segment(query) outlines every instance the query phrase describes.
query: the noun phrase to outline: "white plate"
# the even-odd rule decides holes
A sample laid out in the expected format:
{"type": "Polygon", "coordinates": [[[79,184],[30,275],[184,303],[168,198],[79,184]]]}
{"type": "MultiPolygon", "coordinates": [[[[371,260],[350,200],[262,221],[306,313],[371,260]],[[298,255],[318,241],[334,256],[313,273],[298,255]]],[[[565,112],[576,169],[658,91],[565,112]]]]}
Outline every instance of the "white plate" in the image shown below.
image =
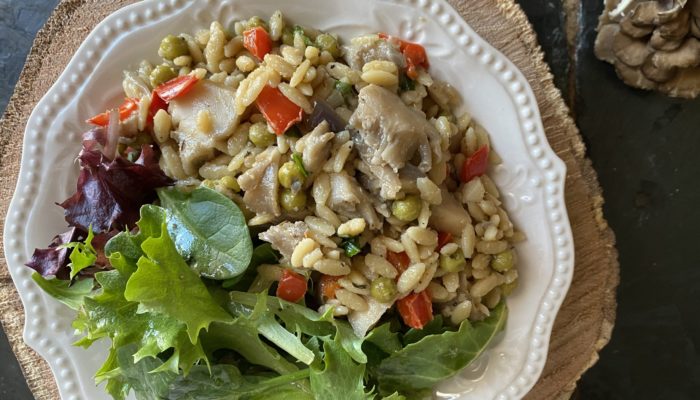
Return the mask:
{"type": "Polygon", "coordinates": [[[279,0],[233,1],[214,0],[204,1],[170,0],[141,2],[117,11],[98,25],[81,46],[62,75],[33,111],[26,128],[22,162],[18,183],[8,214],[4,235],[7,262],[26,311],[25,341],[48,361],[57,380],[62,399],[71,400],[96,400],[108,398],[101,387],[95,387],[92,377],[105,358],[107,343],[98,343],[88,351],[70,345],[75,339],[71,325],[74,313],[42,293],[31,279],[29,269],[23,266],[36,247],[45,247],[53,236],[66,228],[62,211],[55,203],[66,198],[74,191],[78,168],[73,162],[80,148],[80,134],[88,128],[80,121],[120,102],[122,70],[144,59],[156,60],[159,39],[169,33],[191,32],[208,26],[213,19],[225,22],[253,15],[268,16],[279,7],[290,21],[341,34],[345,38],[362,33],[382,31],[422,43],[427,49],[433,74],[453,84],[463,95],[465,108],[491,133],[493,146],[505,161],[493,174],[515,223],[530,239],[519,245],[520,287],[509,300],[510,313],[505,334],[485,355],[456,377],[440,385],[438,394],[461,399],[513,399],[522,397],[535,383],[544,366],[553,321],[570,283],[573,271],[573,242],[564,201],[565,165],[548,146],[534,95],[523,76],[512,63],[478,36],[444,0],[333,0],[296,0],[293,4],[279,0]]]}

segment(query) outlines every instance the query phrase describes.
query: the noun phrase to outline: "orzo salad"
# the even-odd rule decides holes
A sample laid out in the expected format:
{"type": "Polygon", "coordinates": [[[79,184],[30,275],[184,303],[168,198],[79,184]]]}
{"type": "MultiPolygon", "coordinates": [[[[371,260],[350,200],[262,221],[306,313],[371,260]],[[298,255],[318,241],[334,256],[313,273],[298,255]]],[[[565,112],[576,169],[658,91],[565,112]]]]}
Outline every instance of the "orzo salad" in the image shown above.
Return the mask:
{"type": "Polygon", "coordinates": [[[368,33],[343,43],[335,34],[291,23],[278,10],[267,21],[257,16],[246,20],[213,22],[208,30],[167,35],[154,45],[153,58],[123,73],[124,104],[86,120],[93,127],[83,135],[77,191],[61,204],[71,230],[56,236],[47,249],[37,249],[27,265],[37,272],[32,277],[46,292],[78,312],[73,325],[81,347],[105,338],[110,344],[109,355],[94,377],[114,399],[123,399],[133,391],[138,399],[403,399],[428,397],[436,384],[456,374],[478,356],[506,324],[506,298],[518,285],[514,243],[525,238],[514,226],[489,175],[489,166],[500,162],[483,127],[460,109],[460,95],[452,86],[429,75],[429,55],[422,46],[385,33],[368,33]]]}

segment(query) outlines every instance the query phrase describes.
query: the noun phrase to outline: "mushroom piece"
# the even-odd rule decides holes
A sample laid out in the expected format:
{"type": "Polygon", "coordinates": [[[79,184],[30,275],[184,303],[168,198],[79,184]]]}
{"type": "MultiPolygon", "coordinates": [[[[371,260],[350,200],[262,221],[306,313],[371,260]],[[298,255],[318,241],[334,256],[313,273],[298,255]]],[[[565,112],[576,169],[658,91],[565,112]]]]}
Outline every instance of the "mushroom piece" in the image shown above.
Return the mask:
{"type": "Polygon", "coordinates": [[[651,34],[654,29],[654,26],[642,26],[642,27],[634,25],[630,18],[624,18],[619,24],[621,31],[625,33],[625,34],[634,38],[641,38],[650,34],[651,34]]]}
{"type": "Polygon", "coordinates": [[[623,34],[618,34],[613,41],[613,53],[617,59],[628,66],[635,67],[641,66],[651,53],[651,51],[643,40],[637,40],[623,34]]]}
{"type": "Polygon", "coordinates": [[[689,21],[690,13],[686,10],[682,10],[678,17],[668,22],[657,27],[656,29],[662,37],[672,40],[682,38],[688,34],[690,26],[689,21]]]}
{"type": "Polygon", "coordinates": [[[630,18],[629,18],[634,25],[642,27],[647,26],[655,26],[658,22],[658,15],[661,10],[660,5],[657,1],[645,1],[638,4],[636,8],[630,13],[630,18]]]}
{"type": "Polygon", "coordinates": [[[651,80],[658,83],[663,83],[668,81],[672,79],[676,74],[678,70],[677,68],[665,69],[661,69],[655,66],[650,58],[642,65],[641,70],[644,75],[651,80]]]}
{"type": "Polygon", "coordinates": [[[615,68],[618,75],[625,83],[631,86],[643,89],[651,90],[656,88],[656,83],[645,76],[640,69],[633,68],[628,66],[623,63],[619,61],[615,63],[615,68]]]}
{"type": "Polygon", "coordinates": [[[697,38],[700,38],[700,17],[692,17],[690,23],[689,22],[690,28],[690,34],[697,38]]]}
{"type": "Polygon", "coordinates": [[[619,25],[615,24],[606,24],[599,28],[594,47],[594,51],[597,58],[612,64],[615,62],[615,55],[613,49],[613,42],[615,37],[620,31],[619,25]]]}
{"type": "Polygon", "coordinates": [[[679,68],[688,68],[700,65],[700,41],[694,38],[690,38],[679,48],[670,52],[662,52],[660,51],[653,54],[651,61],[658,68],[664,69],[679,68]]]}
{"type": "Polygon", "coordinates": [[[700,62],[700,0],[605,0],[605,10],[599,19],[598,34],[595,44],[595,53],[598,58],[613,64],[619,77],[628,85],[643,89],[660,91],[673,96],[688,97],[697,96],[700,89],[692,87],[700,84],[696,78],[700,62]]]}
{"type": "Polygon", "coordinates": [[[700,68],[681,69],[674,79],[663,84],[659,89],[674,97],[693,98],[700,95],[700,68]]]}
{"type": "Polygon", "coordinates": [[[661,10],[658,15],[657,19],[656,24],[659,25],[665,24],[677,18],[683,10],[688,0],[672,0],[670,1],[660,1],[659,3],[668,7],[666,10],[661,10]]]}
{"type": "Polygon", "coordinates": [[[685,39],[683,38],[672,40],[665,38],[656,29],[649,40],[649,44],[652,48],[656,50],[667,51],[671,51],[676,49],[682,45],[685,39]]]}
{"type": "Polygon", "coordinates": [[[688,3],[688,8],[691,14],[692,15],[696,18],[700,18],[700,0],[691,0],[689,4],[688,3]]]}

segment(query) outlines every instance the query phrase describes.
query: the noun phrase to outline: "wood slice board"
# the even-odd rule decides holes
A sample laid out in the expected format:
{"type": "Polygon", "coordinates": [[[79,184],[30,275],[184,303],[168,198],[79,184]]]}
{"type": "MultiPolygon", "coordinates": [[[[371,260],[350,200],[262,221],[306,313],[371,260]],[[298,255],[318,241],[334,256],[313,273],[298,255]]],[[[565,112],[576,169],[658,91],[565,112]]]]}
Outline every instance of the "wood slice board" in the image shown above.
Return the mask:
{"type": "MultiPolygon", "coordinates": [[[[574,235],[576,263],[573,282],[555,322],[547,362],[541,377],[526,399],[565,399],[570,397],[580,376],[597,361],[600,349],[609,341],[615,318],[615,291],[620,277],[614,235],[602,215],[603,197],[590,161],[585,157],[585,146],[545,63],[534,32],[522,10],[511,0],[448,0],[478,33],[512,60],[527,78],[536,96],[549,143],[567,167],[565,199],[574,235]]],[[[24,129],[32,109],[61,73],[75,51],[93,28],[105,17],[134,0],[63,0],[37,36],[0,126],[0,229],[4,222],[19,170],[24,129]]],[[[20,300],[9,274],[3,253],[0,265],[0,319],[34,396],[38,400],[59,399],[58,392],[47,363],[23,343],[24,314],[20,300]]]]}

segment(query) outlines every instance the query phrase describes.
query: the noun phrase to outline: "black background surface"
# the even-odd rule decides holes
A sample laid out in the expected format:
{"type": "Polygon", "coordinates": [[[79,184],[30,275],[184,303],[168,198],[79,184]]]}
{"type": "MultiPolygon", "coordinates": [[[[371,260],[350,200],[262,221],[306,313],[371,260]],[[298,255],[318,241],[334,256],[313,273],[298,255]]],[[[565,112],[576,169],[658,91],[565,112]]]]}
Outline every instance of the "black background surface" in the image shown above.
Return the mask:
{"type": "MultiPolygon", "coordinates": [[[[603,351],[600,360],[581,380],[576,397],[582,399],[700,399],[700,306],[700,232],[700,186],[698,182],[700,171],[700,99],[692,101],[672,99],[626,87],[616,77],[612,67],[595,59],[592,50],[597,18],[602,9],[602,0],[584,0],[579,14],[578,37],[572,57],[568,51],[564,31],[565,17],[560,0],[519,0],[535,29],[555,77],[555,82],[566,98],[583,136],[604,192],[606,202],[605,215],[616,234],[621,266],[621,282],[618,292],[618,316],[612,340],[603,351]]],[[[59,1],[55,0],[0,1],[0,111],[5,109],[34,37],[59,1]]],[[[0,400],[28,400],[32,397],[5,337],[0,329],[0,400]]]]}

